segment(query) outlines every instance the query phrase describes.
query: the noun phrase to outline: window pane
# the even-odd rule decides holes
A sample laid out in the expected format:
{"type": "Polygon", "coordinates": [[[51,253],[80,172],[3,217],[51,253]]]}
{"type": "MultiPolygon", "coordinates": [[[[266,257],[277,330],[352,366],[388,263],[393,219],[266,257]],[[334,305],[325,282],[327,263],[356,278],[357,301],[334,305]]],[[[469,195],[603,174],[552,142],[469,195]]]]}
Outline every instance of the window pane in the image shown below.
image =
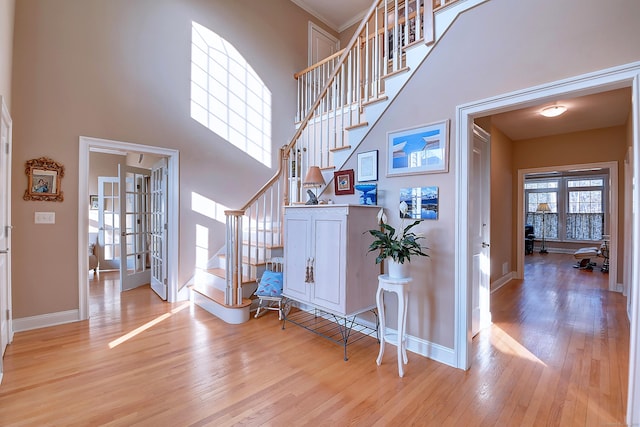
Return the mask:
{"type": "Polygon", "coordinates": [[[552,213],[557,213],[557,192],[553,191],[554,192],[528,192],[527,197],[528,212],[537,212],[539,203],[547,203],[552,213]]]}
{"type": "Polygon", "coordinates": [[[593,191],[569,191],[569,213],[603,213],[602,195],[602,191],[598,190],[593,191]]]}

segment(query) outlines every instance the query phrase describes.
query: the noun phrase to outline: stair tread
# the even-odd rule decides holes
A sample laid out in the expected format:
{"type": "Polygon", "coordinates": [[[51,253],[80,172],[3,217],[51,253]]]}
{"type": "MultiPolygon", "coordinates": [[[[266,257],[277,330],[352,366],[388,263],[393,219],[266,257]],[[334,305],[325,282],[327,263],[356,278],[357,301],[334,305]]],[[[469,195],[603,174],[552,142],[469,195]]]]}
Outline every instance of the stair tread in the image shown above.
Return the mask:
{"type": "Polygon", "coordinates": [[[346,131],[353,130],[358,128],[365,127],[369,125],[369,123],[365,121],[366,122],[361,122],[357,124],[356,124],[346,127],[345,128],[346,131]]]}
{"type": "MultiPolygon", "coordinates": [[[[255,267],[265,266],[266,265],[266,261],[256,261],[254,258],[250,263],[247,257],[243,257],[242,262],[244,264],[249,265],[255,267]]],[[[222,259],[226,258],[226,254],[218,254],[218,258],[222,259]]],[[[223,271],[225,270],[223,269],[219,269],[223,271]]]]}
{"type": "MultiPolygon", "coordinates": [[[[227,278],[226,277],[226,270],[222,268],[211,268],[204,270],[208,273],[223,279],[227,278]]],[[[255,282],[255,279],[251,279],[250,277],[244,276],[243,275],[242,282],[244,284],[246,284],[255,282]]],[[[262,264],[266,265],[266,262],[262,264]]]]}
{"type": "Polygon", "coordinates": [[[351,146],[350,145],[346,145],[341,147],[332,148],[328,151],[332,152],[336,152],[346,150],[350,150],[351,148],[351,146]]]}
{"type": "Polygon", "coordinates": [[[261,248],[272,249],[279,249],[283,248],[283,244],[270,244],[262,242],[253,242],[243,241],[243,245],[249,246],[256,246],[261,248]]]}
{"type": "Polygon", "coordinates": [[[242,299],[242,303],[234,305],[229,305],[225,303],[225,295],[223,291],[213,286],[207,285],[195,285],[190,287],[191,289],[201,295],[223,306],[233,308],[243,308],[251,305],[251,299],[245,298],[242,299]]]}

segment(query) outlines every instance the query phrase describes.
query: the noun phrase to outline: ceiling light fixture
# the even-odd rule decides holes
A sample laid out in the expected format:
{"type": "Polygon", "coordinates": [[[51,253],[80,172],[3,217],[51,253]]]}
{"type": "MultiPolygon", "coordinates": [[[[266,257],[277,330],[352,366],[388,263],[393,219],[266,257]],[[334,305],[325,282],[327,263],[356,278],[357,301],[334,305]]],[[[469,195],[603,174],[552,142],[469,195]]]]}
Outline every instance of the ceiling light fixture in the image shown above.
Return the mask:
{"type": "Polygon", "coordinates": [[[556,117],[566,112],[567,109],[568,108],[562,105],[553,105],[555,106],[551,106],[543,108],[540,112],[540,114],[546,117],[556,117]]]}

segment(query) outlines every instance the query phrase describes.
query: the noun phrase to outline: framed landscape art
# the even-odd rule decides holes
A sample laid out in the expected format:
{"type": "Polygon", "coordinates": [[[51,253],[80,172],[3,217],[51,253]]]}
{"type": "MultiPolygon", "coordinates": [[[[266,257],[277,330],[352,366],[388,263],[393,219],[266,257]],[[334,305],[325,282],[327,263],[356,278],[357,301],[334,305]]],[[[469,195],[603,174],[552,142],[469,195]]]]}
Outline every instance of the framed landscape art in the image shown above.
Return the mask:
{"type": "Polygon", "coordinates": [[[439,173],[448,171],[448,120],[438,123],[387,133],[387,176],[406,175],[428,173],[439,173]]]}

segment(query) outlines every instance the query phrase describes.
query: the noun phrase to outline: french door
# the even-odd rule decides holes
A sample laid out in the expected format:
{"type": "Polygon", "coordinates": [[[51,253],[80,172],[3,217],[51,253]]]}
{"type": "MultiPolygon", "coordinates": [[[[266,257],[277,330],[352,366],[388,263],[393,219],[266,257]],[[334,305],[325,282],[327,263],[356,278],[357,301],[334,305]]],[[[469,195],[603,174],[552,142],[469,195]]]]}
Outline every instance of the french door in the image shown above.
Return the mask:
{"type": "Polygon", "coordinates": [[[133,289],[151,282],[150,267],[150,223],[149,219],[150,199],[150,170],[138,168],[120,164],[119,168],[120,190],[120,252],[121,256],[120,273],[121,291],[133,289]]]}
{"type": "Polygon", "coordinates": [[[163,158],[152,167],[151,174],[150,224],[151,244],[150,250],[151,266],[151,287],[163,300],[167,300],[167,266],[166,262],[167,248],[167,176],[168,172],[167,167],[167,160],[163,158]]]}
{"type": "Polygon", "coordinates": [[[98,177],[98,214],[99,232],[98,237],[100,250],[98,252],[100,269],[105,270],[120,269],[120,206],[119,177],[98,177]]]}

